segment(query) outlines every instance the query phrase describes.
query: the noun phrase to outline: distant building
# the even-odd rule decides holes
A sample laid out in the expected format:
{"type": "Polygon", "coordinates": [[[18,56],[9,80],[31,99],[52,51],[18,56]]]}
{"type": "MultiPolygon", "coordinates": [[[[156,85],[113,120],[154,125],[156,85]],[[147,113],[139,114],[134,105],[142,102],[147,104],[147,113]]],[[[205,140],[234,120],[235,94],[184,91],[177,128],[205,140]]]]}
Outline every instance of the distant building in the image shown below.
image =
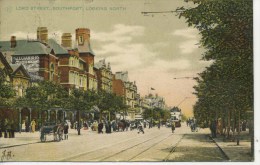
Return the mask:
{"type": "Polygon", "coordinates": [[[131,120],[135,120],[135,116],[137,109],[138,111],[137,94],[137,87],[135,83],[136,82],[132,82],[128,81],[128,72],[116,72],[113,81],[113,91],[116,95],[121,96],[124,98],[125,104],[129,106],[128,114],[128,118],[127,119],[131,120]]]}
{"type": "Polygon", "coordinates": [[[96,63],[95,64],[94,68],[97,76],[98,88],[98,90],[103,90],[107,92],[112,93],[113,87],[112,89],[113,78],[112,69],[111,71],[110,63],[106,64],[105,59],[103,59],[96,63]]]}
{"type": "Polygon", "coordinates": [[[148,95],[147,95],[142,99],[143,103],[142,103],[144,107],[151,108],[159,108],[164,109],[166,108],[165,101],[163,97],[158,96],[158,94],[155,95],[155,96],[151,94],[150,94],[148,95]]]}

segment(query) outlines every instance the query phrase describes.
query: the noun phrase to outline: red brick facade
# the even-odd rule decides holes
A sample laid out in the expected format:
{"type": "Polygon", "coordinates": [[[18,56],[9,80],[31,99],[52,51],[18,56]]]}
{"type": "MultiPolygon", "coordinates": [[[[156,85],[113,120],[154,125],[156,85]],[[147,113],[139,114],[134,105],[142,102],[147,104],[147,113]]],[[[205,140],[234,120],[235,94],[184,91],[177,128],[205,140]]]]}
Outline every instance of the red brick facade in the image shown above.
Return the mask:
{"type": "Polygon", "coordinates": [[[54,55],[48,54],[50,55],[40,55],[40,67],[39,76],[43,77],[45,81],[46,80],[52,81],[56,82],[59,82],[59,76],[58,63],[59,59],[54,55]]]}
{"type": "Polygon", "coordinates": [[[125,89],[124,82],[123,81],[119,79],[115,79],[115,76],[113,79],[113,86],[112,84],[113,88],[113,94],[114,92],[117,96],[121,96],[124,97],[125,95],[125,89]]]}

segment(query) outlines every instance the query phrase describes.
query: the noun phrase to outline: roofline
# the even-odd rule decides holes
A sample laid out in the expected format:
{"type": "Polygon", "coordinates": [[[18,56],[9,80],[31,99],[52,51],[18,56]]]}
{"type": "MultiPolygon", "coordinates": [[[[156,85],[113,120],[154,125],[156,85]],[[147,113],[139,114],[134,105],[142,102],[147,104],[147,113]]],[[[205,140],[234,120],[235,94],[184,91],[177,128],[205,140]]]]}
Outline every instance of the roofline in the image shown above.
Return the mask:
{"type": "Polygon", "coordinates": [[[11,72],[13,72],[13,69],[8,62],[2,53],[3,52],[0,52],[0,56],[3,60],[3,61],[7,67],[8,67],[11,72]]]}
{"type": "Polygon", "coordinates": [[[22,64],[21,63],[17,69],[13,71],[12,75],[16,73],[20,67],[23,71],[24,71],[27,76],[28,77],[30,77],[27,79],[31,79],[29,74],[22,64]]]}

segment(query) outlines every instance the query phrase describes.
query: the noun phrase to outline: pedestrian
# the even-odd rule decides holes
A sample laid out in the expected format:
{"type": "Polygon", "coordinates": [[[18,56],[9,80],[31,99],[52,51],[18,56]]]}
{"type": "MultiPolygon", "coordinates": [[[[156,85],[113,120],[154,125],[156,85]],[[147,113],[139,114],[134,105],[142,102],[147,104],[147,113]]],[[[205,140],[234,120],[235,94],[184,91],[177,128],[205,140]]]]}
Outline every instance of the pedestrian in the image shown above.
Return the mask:
{"type": "Polygon", "coordinates": [[[211,122],[210,126],[211,134],[212,138],[216,138],[216,121],[214,120],[212,121],[211,122]]]}
{"type": "Polygon", "coordinates": [[[138,129],[138,135],[141,131],[144,135],[144,131],[143,126],[141,122],[139,122],[137,127],[138,129]]]}
{"type": "Polygon", "coordinates": [[[108,133],[109,131],[108,125],[108,121],[106,121],[105,124],[105,132],[108,133]]]}
{"type": "Polygon", "coordinates": [[[35,131],[35,129],[36,123],[34,118],[31,122],[31,130],[33,134],[35,131]]]}
{"type": "Polygon", "coordinates": [[[77,120],[74,124],[74,129],[77,130],[78,124],[77,120]]]}
{"type": "Polygon", "coordinates": [[[11,138],[14,138],[15,136],[15,124],[13,120],[12,120],[10,124],[11,130],[11,138]]]}
{"type": "Polygon", "coordinates": [[[21,131],[24,132],[26,131],[26,127],[25,120],[23,120],[22,125],[21,131]]]}
{"type": "Polygon", "coordinates": [[[98,133],[102,133],[103,135],[103,130],[102,132],[103,126],[103,122],[101,121],[98,125],[98,133]]]}
{"type": "Polygon", "coordinates": [[[130,125],[129,121],[127,121],[125,122],[126,130],[127,132],[130,125]]]}
{"type": "Polygon", "coordinates": [[[93,131],[97,131],[98,127],[98,125],[97,121],[94,121],[93,126],[93,131]]]}
{"type": "Polygon", "coordinates": [[[28,119],[27,117],[25,122],[26,128],[26,132],[30,132],[30,124],[28,119]]]}
{"type": "Polygon", "coordinates": [[[67,122],[65,122],[64,127],[64,139],[67,140],[68,140],[68,131],[69,127],[67,122]]]}
{"type": "Polygon", "coordinates": [[[151,122],[147,123],[149,124],[149,130],[152,126],[151,125],[151,122]]]}
{"type": "Polygon", "coordinates": [[[158,125],[158,129],[160,129],[160,125],[161,125],[159,120],[158,125]]]}
{"type": "Polygon", "coordinates": [[[144,121],[144,128],[146,128],[146,121],[144,121]]]}
{"type": "Polygon", "coordinates": [[[111,133],[111,122],[109,120],[106,124],[106,133],[111,133]]]}
{"type": "Polygon", "coordinates": [[[172,133],[174,133],[175,127],[175,122],[173,121],[171,125],[172,133]]]}

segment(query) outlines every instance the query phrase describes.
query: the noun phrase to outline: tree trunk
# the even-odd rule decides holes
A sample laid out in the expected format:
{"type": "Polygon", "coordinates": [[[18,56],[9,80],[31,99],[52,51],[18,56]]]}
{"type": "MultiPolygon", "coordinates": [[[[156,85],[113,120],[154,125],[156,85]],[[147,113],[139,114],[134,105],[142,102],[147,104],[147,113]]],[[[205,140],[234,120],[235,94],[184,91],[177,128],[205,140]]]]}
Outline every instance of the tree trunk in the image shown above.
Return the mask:
{"type": "Polygon", "coordinates": [[[229,109],[228,114],[228,120],[227,133],[227,137],[229,140],[230,136],[230,132],[231,118],[231,112],[229,109]]]}

